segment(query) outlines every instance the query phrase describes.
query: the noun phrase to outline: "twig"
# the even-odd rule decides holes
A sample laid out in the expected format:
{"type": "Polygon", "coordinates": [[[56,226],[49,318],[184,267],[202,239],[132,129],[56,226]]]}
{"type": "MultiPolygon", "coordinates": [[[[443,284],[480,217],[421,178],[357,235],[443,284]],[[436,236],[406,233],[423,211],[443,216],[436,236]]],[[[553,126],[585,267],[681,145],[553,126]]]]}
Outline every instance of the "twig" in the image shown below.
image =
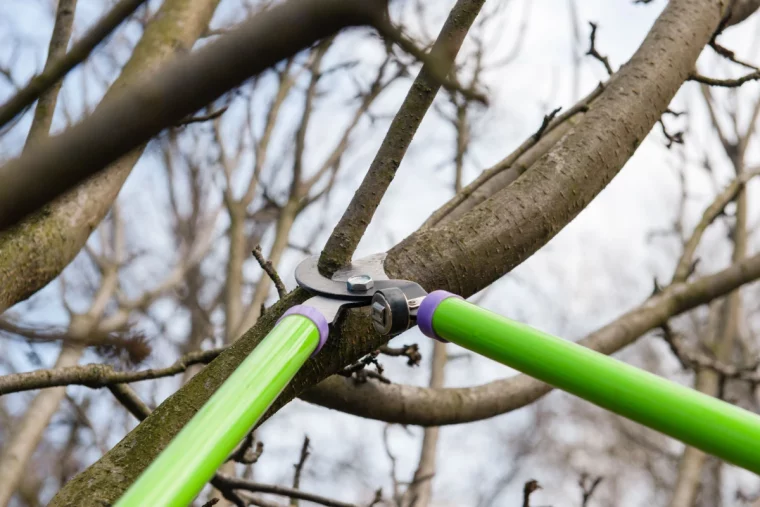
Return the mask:
{"type": "Polygon", "coordinates": [[[379,353],[393,357],[398,357],[403,356],[407,358],[407,366],[419,366],[422,357],[417,344],[411,344],[409,345],[403,345],[402,347],[396,348],[384,345],[377,349],[379,353]]]}
{"type": "Polygon", "coordinates": [[[263,453],[264,449],[264,444],[260,441],[255,441],[254,432],[250,431],[244,440],[233,453],[229,456],[228,461],[232,460],[239,463],[249,465],[256,463],[263,453]]]}
{"type": "Polygon", "coordinates": [[[711,205],[706,208],[701,219],[695,227],[691,236],[684,246],[684,250],[678,263],[673,278],[673,282],[683,282],[687,280],[690,274],[696,266],[694,259],[694,255],[704,233],[709,225],[713,223],[717,217],[721,215],[724,211],[726,206],[736,197],[743,186],[752,178],[760,174],[760,170],[743,172],[740,177],[731,182],[715,199],[711,205]]]}
{"type": "Polygon", "coordinates": [[[335,500],[314,494],[283,486],[271,485],[253,482],[219,473],[217,473],[215,482],[234,490],[238,489],[253,492],[278,495],[302,500],[323,505],[327,507],[357,507],[356,505],[335,500]]]}
{"type": "Polygon", "coordinates": [[[680,335],[672,330],[667,322],[661,327],[662,333],[662,337],[668,344],[671,350],[683,367],[693,369],[706,368],[714,371],[725,378],[731,378],[747,382],[753,385],[760,384],[760,372],[756,370],[760,367],[760,359],[756,359],[752,364],[739,368],[735,366],[725,364],[704,354],[694,351],[687,350],[680,335]]]}
{"type": "Polygon", "coordinates": [[[546,130],[549,126],[552,121],[560,111],[563,107],[557,107],[548,114],[543,117],[542,123],[537,132],[532,136],[534,141],[538,141],[543,135],[546,130]]]}
{"type": "Polygon", "coordinates": [[[357,383],[365,383],[369,378],[373,378],[387,384],[391,384],[392,382],[381,374],[384,372],[382,365],[378,362],[377,357],[380,351],[374,351],[361,359],[352,365],[346,367],[342,370],[338,371],[337,374],[346,377],[353,377],[357,383]],[[374,364],[378,371],[369,370],[365,368],[370,364],[374,364]]]}
{"type": "Polygon", "coordinates": [[[208,502],[204,503],[202,507],[210,507],[218,503],[219,501],[219,499],[215,497],[215,498],[210,499],[208,502]]]}
{"type": "MultiPolygon", "coordinates": [[[[295,473],[294,471],[293,489],[298,490],[300,487],[301,474],[305,463],[310,454],[309,449],[310,439],[305,435],[298,463],[294,465],[295,473]]],[[[298,498],[294,497],[291,497],[290,505],[294,507],[298,507],[298,498]]]]}
{"type": "Polygon", "coordinates": [[[452,94],[459,94],[469,101],[477,102],[488,106],[488,100],[486,96],[481,93],[469,88],[465,88],[454,78],[447,77],[447,68],[449,65],[440,58],[436,58],[432,52],[428,53],[421,49],[411,40],[405,36],[401,30],[388,23],[378,28],[381,34],[387,39],[394,42],[405,51],[427,66],[427,69],[431,76],[445,89],[452,94]]]}
{"type": "Polygon", "coordinates": [[[579,485],[583,493],[581,507],[587,507],[588,502],[596,489],[603,479],[604,478],[600,476],[592,479],[585,473],[581,475],[579,481],[579,485]]]}
{"type": "Polygon", "coordinates": [[[588,22],[591,27],[590,40],[590,47],[586,54],[593,57],[601,62],[610,76],[614,73],[609,61],[608,57],[601,55],[597,50],[595,45],[596,39],[597,24],[593,22],[588,22]]]}
{"type": "Polygon", "coordinates": [[[27,85],[0,107],[0,126],[4,126],[33,103],[43,93],[55,83],[61,79],[72,69],[87,58],[93,50],[146,0],[123,0],[117,4],[88,31],[79,41],[75,42],[69,51],[61,58],[52,62],[43,72],[33,77],[27,85]]]}
{"type": "Polygon", "coordinates": [[[373,498],[367,506],[368,507],[375,507],[375,506],[383,501],[382,492],[382,488],[378,488],[375,492],[375,494],[373,498]]]}
{"type": "Polygon", "coordinates": [[[253,249],[252,253],[261,267],[273,282],[277,290],[280,299],[284,298],[287,294],[287,290],[285,287],[283,282],[273,265],[272,262],[264,258],[260,245],[258,245],[253,249]]]}
{"type": "Polygon", "coordinates": [[[747,82],[760,79],[760,71],[755,71],[739,78],[733,79],[722,79],[712,78],[695,73],[691,74],[688,79],[689,80],[712,86],[725,87],[738,87],[747,82]]]}
{"type": "Polygon", "coordinates": [[[760,70],[757,66],[743,61],[736,58],[734,51],[728,49],[721,45],[717,42],[714,39],[709,45],[715,52],[727,59],[733,62],[753,70],[760,70]]]}
{"type": "Polygon", "coordinates": [[[200,123],[210,121],[218,118],[224,114],[230,106],[226,105],[218,109],[210,112],[204,115],[191,116],[184,119],[179,122],[177,126],[184,126],[195,123],[200,123]]]}
{"type": "Polygon", "coordinates": [[[684,142],[683,136],[684,132],[683,131],[679,131],[673,134],[669,133],[665,124],[661,118],[657,121],[661,124],[663,134],[666,138],[667,141],[666,146],[669,150],[674,144],[683,144],[684,142]]]}
{"type": "Polygon", "coordinates": [[[152,369],[130,372],[115,371],[110,365],[100,364],[92,364],[11,374],[0,377],[0,396],[13,392],[18,392],[51,387],[71,385],[81,385],[92,388],[98,388],[113,384],[137,382],[175,375],[186,371],[187,367],[194,364],[208,364],[222,352],[224,348],[202,351],[196,351],[183,356],[171,366],[159,369],[152,369]]]}
{"type": "Polygon", "coordinates": [[[125,384],[112,384],[107,386],[116,399],[133,415],[140,421],[144,420],[150,415],[152,411],[129,385],[125,384]]]}
{"type": "Polygon", "coordinates": [[[530,507],[530,496],[537,490],[542,489],[538,482],[535,480],[531,479],[524,484],[523,493],[523,500],[522,507],[530,507]]]}

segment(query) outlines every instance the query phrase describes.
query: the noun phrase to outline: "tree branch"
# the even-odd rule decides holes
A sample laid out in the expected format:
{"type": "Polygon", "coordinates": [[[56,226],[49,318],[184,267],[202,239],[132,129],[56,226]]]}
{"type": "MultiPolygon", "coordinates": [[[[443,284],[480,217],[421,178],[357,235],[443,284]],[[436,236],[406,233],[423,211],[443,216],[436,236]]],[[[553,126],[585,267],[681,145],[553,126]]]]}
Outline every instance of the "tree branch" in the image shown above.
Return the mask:
{"type": "Polygon", "coordinates": [[[603,64],[608,74],[611,76],[614,72],[609,62],[608,57],[601,55],[596,48],[596,33],[598,28],[597,24],[593,22],[588,22],[591,28],[590,39],[590,45],[589,49],[586,54],[593,57],[599,61],[603,64]]]}
{"type": "MultiPolygon", "coordinates": [[[[539,399],[550,391],[551,387],[526,375],[521,374],[475,387],[461,388],[429,389],[399,384],[388,385],[372,382],[359,385],[339,377],[332,377],[299,396],[305,401],[359,416],[394,423],[427,426],[458,424],[489,418],[521,408],[539,399]]],[[[671,318],[731,292],[742,285],[760,279],[760,253],[717,273],[689,283],[676,283],[667,287],[638,306],[578,342],[591,349],[609,355],[621,350],[649,331],[659,328],[671,318]]]]}
{"type": "Polygon", "coordinates": [[[126,384],[110,384],[107,387],[116,399],[133,415],[140,421],[142,421],[150,415],[151,411],[149,407],[143,402],[132,388],[126,384]]]}
{"type": "MultiPolygon", "coordinates": [[[[47,59],[43,73],[51,70],[59,59],[65,55],[73,28],[77,0],[59,0],[56,12],[55,23],[49,45],[47,59]]],[[[33,144],[47,137],[49,133],[62,81],[59,80],[42,93],[39,97],[30,129],[25,145],[24,151],[28,150],[33,144]]],[[[6,124],[1,121],[2,113],[2,108],[0,108],[0,126],[6,124]]]]}
{"type": "Polygon", "coordinates": [[[145,79],[105,102],[90,116],[79,124],[41,145],[36,150],[8,163],[0,169],[0,178],[4,183],[0,190],[0,231],[15,224],[29,214],[148,141],[166,127],[174,125],[244,81],[319,40],[346,27],[377,24],[386,16],[386,0],[355,2],[340,0],[292,0],[266,10],[204,47],[167,65],[167,69],[153,79],[145,79]],[[290,30],[282,30],[282,26],[291,26],[290,30]]]}
{"type": "Polygon", "coordinates": [[[97,388],[115,384],[136,382],[170,376],[184,372],[188,366],[196,364],[207,364],[217,357],[225,349],[212,349],[212,350],[192,352],[183,356],[173,364],[165,368],[141,370],[132,372],[116,371],[110,365],[100,364],[92,364],[11,374],[0,377],[0,396],[13,392],[17,392],[68,385],[81,385],[93,388],[97,388]]]}
{"type": "Polygon", "coordinates": [[[467,295],[477,292],[504,275],[544,245],[578,214],[602,190],[624,165],[664,111],[683,82],[689,75],[701,50],[710,39],[722,13],[710,0],[698,6],[693,2],[670,1],[634,56],[616,75],[614,85],[606,87],[593,107],[585,114],[584,119],[514,183],[494,195],[456,221],[437,227],[417,231],[390,250],[384,263],[389,277],[415,280],[429,290],[448,287],[455,293],[467,295]],[[685,33],[688,37],[673,40],[672,33],[685,33]],[[635,97],[647,97],[647,108],[635,97]],[[661,54],[669,54],[668,62],[661,54]]]}
{"type": "Polygon", "coordinates": [[[678,262],[673,278],[673,283],[682,282],[686,280],[693,270],[694,260],[694,255],[704,233],[710,224],[714,222],[716,218],[722,214],[728,204],[733,201],[745,185],[747,181],[760,174],[760,169],[755,171],[744,173],[732,181],[715,199],[711,205],[706,208],[701,219],[694,229],[691,236],[684,247],[684,250],[678,262]]]}
{"type": "MultiPolygon", "coordinates": [[[[108,170],[90,179],[14,229],[0,233],[0,312],[33,294],[59,275],[84,246],[92,231],[105,217],[133,166],[142,153],[142,149],[137,149],[111,166],[108,170]]],[[[191,47],[200,33],[205,30],[219,0],[197,0],[191,4],[184,0],[165,0],[153,20],[149,23],[118,78],[107,92],[103,102],[108,102],[140,78],[153,73],[178,52],[191,47]]],[[[48,140],[26,154],[36,156],[52,140],[48,140]]],[[[45,173],[38,182],[41,187],[53,183],[45,173]]],[[[3,179],[2,192],[13,186],[12,181],[3,179]]],[[[0,174],[5,175],[6,165],[0,168],[0,174]]]]}
{"type": "Polygon", "coordinates": [[[385,137],[364,179],[332,233],[320,255],[319,268],[325,274],[331,274],[350,260],[395,174],[421,122],[440,88],[440,81],[435,78],[431,68],[436,62],[439,74],[446,75],[450,70],[469,29],[480,11],[485,0],[458,0],[447,18],[431,51],[431,60],[424,64],[393,120],[385,137]]]}
{"type": "MultiPolygon", "coordinates": [[[[32,78],[27,85],[0,107],[0,126],[4,126],[41,96],[78,64],[85,60],[93,50],[146,0],[121,0],[86,33],[83,37],[72,46],[70,51],[62,55],[56,53],[56,58],[48,63],[42,73],[32,78]]],[[[65,53],[67,44],[63,44],[62,48],[65,53]]]]}
{"type": "Polygon", "coordinates": [[[252,492],[263,493],[285,496],[319,504],[328,507],[357,507],[356,505],[338,501],[314,494],[304,492],[294,488],[258,483],[242,479],[221,474],[217,474],[215,479],[221,484],[232,489],[240,489],[252,492]]]}

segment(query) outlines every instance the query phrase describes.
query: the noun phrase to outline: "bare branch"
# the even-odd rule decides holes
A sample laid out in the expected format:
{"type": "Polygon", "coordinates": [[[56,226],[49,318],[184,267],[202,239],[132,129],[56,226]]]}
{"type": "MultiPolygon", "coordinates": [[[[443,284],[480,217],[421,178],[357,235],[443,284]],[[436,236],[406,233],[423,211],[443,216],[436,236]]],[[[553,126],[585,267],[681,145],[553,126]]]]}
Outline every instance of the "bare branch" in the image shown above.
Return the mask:
{"type": "Polygon", "coordinates": [[[196,123],[201,123],[206,122],[217,119],[223,115],[227,110],[229,106],[224,106],[220,108],[203,115],[190,116],[182,120],[178,123],[178,126],[184,126],[196,123]]]}
{"type": "Polygon", "coordinates": [[[523,491],[523,498],[522,507],[530,507],[530,496],[536,491],[542,488],[536,480],[531,479],[524,484],[523,491]]]}
{"type": "Polygon", "coordinates": [[[133,415],[140,421],[142,421],[150,415],[151,411],[149,407],[143,402],[132,388],[126,384],[110,384],[107,387],[118,401],[133,415]]]}
{"type": "Polygon", "coordinates": [[[393,357],[398,357],[403,356],[407,358],[407,366],[419,366],[422,356],[419,351],[419,348],[417,344],[411,344],[409,345],[404,345],[401,347],[396,348],[384,345],[378,349],[378,352],[385,355],[393,357]]]}
{"type": "Polygon", "coordinates": [[[532,137],[536,142],[540,140],[546,130],[552,121],[560,111],[563,108],[557,107],[548,114],[543,117],[542,123],[538,130],[532,137]]]}
{"type": "Polygon", "coordinates": [[[274,267],[271,261],[265,259],[262,252],[260,245],[257,245],[252,252],[253,255],[261,267],[273,282],[277,290],[279,297],[282,298],[287,294],[287,290],[281,278],[274,267]]]}
{"type": "Polygon", "coordinates": [[[760,79],[760,71],[755,71],[739,78],[733,79],[725,79],[713,78],[694,73],[689,76],[689,80],[694,81],[711,86],[733,88],[738,87],[749,81],[755,81],[760,79]]]}
{"type": "MultiPolygon", "coordinates": [[[[298,490],[300,487],[301,476],[305,462],[310,454],[309,449],[310,439],[305,435],[302,446],[298,463],[294,465],[295,473],[294,471],[293,489],[298,490]]],[[[299,505],[297,497],[291,497],[290,506],[296,507],[299,505]]]]}
{"type": "Polygon", "coordinates": [[[388,24],[382,26],[380,31],[385,38],[396,43],[405,51],[427,66],[430,74],[440,85],[450,93],[462,95],[465,99],[487,105],[488,101],[485,95],[471,89],[466,88],[453,78],[447,77],[447,71],[450,67],[450,64],[444,61],[433,52],[429,54],[416,46],[416,44],[404,35],[401,30],[388,24]]]}
{"type": "Polygon", "coordinates": [[[87,58],[93,50],[146,0],[121,0],[83,36],[80,40],[76,42],[66,54],[48,63],[43,72],[35,77],[13,97],[0,107],[0,126],[5,125],[41,96],[46,91],[59,81],[72,69],[87,58]]]}
{"type": "MultiPolygon", "coordinates": [[[[327,242],[320,257],[319,266],[324,273],[331,274],[350,260],[395,174],[425,114],[431,105],[440,87],[440,83],[431,72],[431,65],[428,61],[423,66],[394,118],[384,139],[363,181],[327,242]]],[[[467,33],[485,0],[458,0],[449,15],[431,51],[431,57],[437,62],[439,71],[445,75],[450,70],[467,33]]]]}
{"type": "Polygon", "coordinates": [[[251,77],[318,40],[349,26],[380,24],[386,14],[386,0],[375,0],[364,2],[346,2],[342,0],[291,0],[263,12],[207,45],[168,64],[166,70],[153,78],[144,79],[105,102],[84,121],[40,145],[36,150],[8,163],[0,169],[0,178],[4,183],[0,190],[0,231],[5,229],[149,140],[163,129],[177,123],[251,77]],[[290,30],[282,30],[282,26],[291,26],[290,30]]]}
{"type": "Polygon", "coordinates": [[[683,282],[687,279],[692,270],[694,263],[694,255],[703,235],[706,230],[723,212],[728,204],[735,199],[748,180],[760,174],[760,170],[744,173],[729,184],[715,199],[711,205],[706,208],[701,219],[694,229],[691,236],[685,245],[684,250],[678,262],[673,279],[673,283],[683,282]]]}
{"type": "Polygon", "coordinates": [[[247,434],[245,439],[236,450],[232,453],[228,459],[239,463],[248,465],[256,463],[263,453],[264,449],[264,444],[260,441],[255,441],[254,431],[252,431],[247,434]]]}
{"type": "Polygon", "coordinates": [[[596,48],[596,40],[597,24],[593,22],[588,22],[591,27],[590,40],[590,47],[586,54],[591,56],[600,61],[604,66],[606,70],[610,76],[614,73],[609,61],[608,57],[601,55],[596,48]]]}
{"type": "Polygon", "coordinates": [[[216,474],[216,482],[232,489],[239,489],[252,492],[279,495],[311,502],[329,507],[359,507],[353,504],[342,502],[317,495],[308,493],[290,487],[263,484],[221,474],[216,474]]]}
{"type": "Polygon", "coordinates": [[[604,478],[600,476],[593,479],[586,474],[582,474],[579,480],[579,485],[582,491],[582,500],[581,507],[587,507],[588,503],[596,489],[604,478]]]}
{"type": "Polygon", "coordinates": [[[187,367],[196,364],[207,364],[218,356],[225,349],[212,349],[212,350],[192,352],[183,356],[172,365],[165,368],[144,370],[131,372],[122,372],[114,370],[110,365],[95,364],[76,366],[47,370],[39,370],[23,373],[17,373],[0,376],[0,396],[9,393],[59,386],[72,385],[82,385],[92,388],[98,388],[113,384],[128,383],[141,381],[176,375],[185,371],[187,367]]]}
{"type": "Polygon", "coordinates": [[[734,51],[728,49],[713,40],[709,45],[714,51],[722,56],[727,59],[733,62],[748,68],[756,71],[760,69],[756,66],[747,62],[745,62],[736,58],[734,51]]]}
{"type": "MultiPolygon", "coordinates": [[[[59,0],[56,12],[55,23],[49,45],[47,59],[44,71],[49,71],[59,59],[65,55],[72,32],[77,0],[59,0]]],[[[47,137],[49,133],[62,81],[59,80],[42,93],[39,98],[24,149],[27,150],[36,142],[47,137]]],[[[0,121],[0,127],[6,123],[0,121]]],[[[2,115],[2,108],[0,108],[0,115],[2,115]]]]}

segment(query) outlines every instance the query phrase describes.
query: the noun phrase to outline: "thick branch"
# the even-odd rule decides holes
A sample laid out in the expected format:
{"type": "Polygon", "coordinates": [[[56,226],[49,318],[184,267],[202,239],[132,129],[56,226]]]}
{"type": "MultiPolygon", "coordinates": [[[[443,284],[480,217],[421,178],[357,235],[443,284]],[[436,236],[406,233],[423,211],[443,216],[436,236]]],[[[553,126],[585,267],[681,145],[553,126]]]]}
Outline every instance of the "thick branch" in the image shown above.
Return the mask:
{"type": "Polygon", "coordinates": [[[330,274],[349,262],[396,172],[421,122],[440,88],[440,83],[429,70],[432,65],[438,64],[437,75],[446,75],[451,68],[465,37],[483,5],[484,0],[459,0],[449,14],[431,51],[432,58],[423,66],[394,118],[384,139],[363,181],[327,242],[321,254],[319,262],[320,271],[330,274]]]}
{"type": "Polygon", "coordinates": [[[153,79],[146,79],[101,105],[90,117],[31,152],[0,168],[0,178],[4,183],[0,190],[0,230],[5,229],[146,142],[166,127],[175,125],[244,81],[323,38],[347,27],[375,24],[386,16],[386,0],[355,2],[341,0],[291,0],[263,12],[206,46],[170,64],[166,70],[153,79]]]}
{"type": "Polygon", "coordinates": [[[485,170],[473,181],[432,214],[424,224],[423,228],[433,227],[454,221],[462,216],[513,182],[548,151],[582,119],[589,106],[601,93],[603,89],[600,85],[595,90],[564,113],[557,116],[546,126],[540,136],[531,135],[512,153],[493,166],[485,170]]]}
{"type": "MultiPolygon", "coordinates": [[[[428,426],[458,424],[485,419],[518,409],[532,403],[549,392],[551,387],[526,375],[518,375],[475,387],[462,388],[430,389],[398,384],[385,384],[369,381],[358,386],[350,379],[334,376],[299,396],[303,400],[359,416],[395,423],[428,426]]],[[[627,346],[647,332],[659,328],[672,317],[725,295],[742,285],[760,278],[760,254],[714,274],[690,283],[676,283],[648,299],[641,305],[579,341],[583,345],[601,353],[612,354],[627,346]]]]}
{"type": "Polygon", "coordinates": [[[468,295],[479,291],[511,270],[545,244],[576,216],[611,180],[623,166],[666,109],[676,92],[694,67],[696,59],[716,28],[721,15],[719,1],[698,2],[670,1],[640,48],[606,88],[578,125],[516,181],[453,223],[416,232],[389,251],[384,265],[391,278],[406,278],[418,281],[429,290],[446,287],[459,294],[468,295]]]}

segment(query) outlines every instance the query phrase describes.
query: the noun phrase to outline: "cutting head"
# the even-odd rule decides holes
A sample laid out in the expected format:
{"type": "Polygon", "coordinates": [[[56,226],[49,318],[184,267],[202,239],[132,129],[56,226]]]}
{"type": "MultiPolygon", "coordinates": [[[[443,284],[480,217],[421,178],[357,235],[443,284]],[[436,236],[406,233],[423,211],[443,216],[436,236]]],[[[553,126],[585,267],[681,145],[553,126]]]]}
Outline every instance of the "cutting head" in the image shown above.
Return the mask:
{"type": "Polygon", "coordinates": [[[383,263],[386,254],[378,254],[354,261],[349,265],[340,269],[330,278],[322,275],[318,269],[318,256],[310,256],[299,264],[294,274],[298,285],[315,296],[304,304],[317,308],[330,323],[334,322],[342,308],[366,306],[372,305],[373,323],[376,329],[383,334],[395,334],[408,328],[414,321],[419,303],[427,293],[418,283],[405,280],[390,280],[384,270],[383,263]]]}

